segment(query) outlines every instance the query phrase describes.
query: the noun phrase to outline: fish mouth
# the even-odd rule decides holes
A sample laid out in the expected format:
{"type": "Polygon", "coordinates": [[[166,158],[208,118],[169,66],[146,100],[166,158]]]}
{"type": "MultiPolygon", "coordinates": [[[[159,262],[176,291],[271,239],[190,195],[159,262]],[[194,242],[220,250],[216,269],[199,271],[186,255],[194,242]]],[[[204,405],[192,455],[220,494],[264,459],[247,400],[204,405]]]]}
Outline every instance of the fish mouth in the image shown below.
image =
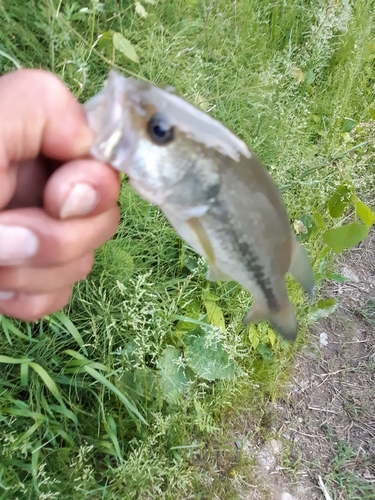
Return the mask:
{"type": "Polygon", "coordinates": [[[110,73],[109,77],[106,81],[103,90],[87,101],[84,105],[89,125],[96,135],[90,151],[93,156],[99,160],[110,164],[115,168],[127,174],[127,166],[131,151],[136,139],[136,134],[131,125],[132,121],[131,116],[131,107],[127,95],[128,91],[127,86],[127,79],[123,77],[119,78],[114,74],[110,73]]]}

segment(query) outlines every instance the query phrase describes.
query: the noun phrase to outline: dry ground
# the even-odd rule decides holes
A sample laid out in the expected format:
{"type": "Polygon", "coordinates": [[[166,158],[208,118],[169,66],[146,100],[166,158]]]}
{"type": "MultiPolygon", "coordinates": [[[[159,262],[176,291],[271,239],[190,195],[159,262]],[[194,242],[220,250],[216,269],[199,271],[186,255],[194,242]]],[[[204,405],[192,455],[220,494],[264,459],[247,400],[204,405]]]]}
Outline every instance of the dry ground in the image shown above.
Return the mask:
{"type": "Polygon", "coordinates": [[[339,306],[333,315],[315,324],[309,342],[298,355],[290,382],[289,394],[285,401],[270,404],[268,418],[273,439],[263,443],[248,431],[245,435],[235,431],[237,439],[246,439],[241,451],[255,464],[250,467],[252,478],[239,480],[239,499],[244,500],[298,500],[333,499],[338,500],[375,499],[375,265],[375,233],[340,260],[339,272],[351,280],[344,283],[330,283],[326,291],[327,296],[338,298],[339,306]]]}

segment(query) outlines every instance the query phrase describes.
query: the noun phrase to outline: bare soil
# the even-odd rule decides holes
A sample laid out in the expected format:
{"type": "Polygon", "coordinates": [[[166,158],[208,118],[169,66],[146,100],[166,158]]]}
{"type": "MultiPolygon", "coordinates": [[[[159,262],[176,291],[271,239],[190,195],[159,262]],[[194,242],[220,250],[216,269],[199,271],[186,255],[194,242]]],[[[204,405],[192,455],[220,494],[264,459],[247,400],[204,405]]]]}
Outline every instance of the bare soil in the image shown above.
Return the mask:
{"type": "Polygon", "coordinates": [[[284,401],[269,405],[269,418],[275,431],[273,439],[261,445],[249,437],[242,450],[255,464],[250,467],[252,478],[247,485],[245,478],[238,488],[240,500],[331,500],[375,499],[375,233],[369,238],[342,258],[338,271],[351,280],[343,283],[331,282],[325,291],[325,296],[337,298],[339,302],[337,310],[329,317],[319,321],[314,326],[307,345],[298,354],[288,389],[288,396],[284,401]]]}

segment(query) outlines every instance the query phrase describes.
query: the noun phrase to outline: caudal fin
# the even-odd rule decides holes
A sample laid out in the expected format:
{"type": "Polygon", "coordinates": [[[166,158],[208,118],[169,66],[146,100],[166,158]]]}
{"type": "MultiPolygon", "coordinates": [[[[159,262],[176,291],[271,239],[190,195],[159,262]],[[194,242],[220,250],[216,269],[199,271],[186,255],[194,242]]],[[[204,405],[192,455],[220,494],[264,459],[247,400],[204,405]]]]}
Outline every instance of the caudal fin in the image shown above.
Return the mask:
{"type": "Polygon", "coordinates": [[[294,243],[293,248],[292,259],[289,271],[292,275],[301,285],[308,294],[312,299],[314,296],[314,276],[311,264],[305,248],[305,247],[298,243],[294,237],[294,243]]]}
{"type": "Polygon", "coordinates": [[[254,323],[262,321],[269,321],[275,329],[281,336],[290,341],[296,340],[297,334],[297,324],[293,304],[288,300],[285,307],[276,312],[260,308],[259,305],[255,304],[251,307],[243,319],[243,323],[246,324],[254,323]]]}

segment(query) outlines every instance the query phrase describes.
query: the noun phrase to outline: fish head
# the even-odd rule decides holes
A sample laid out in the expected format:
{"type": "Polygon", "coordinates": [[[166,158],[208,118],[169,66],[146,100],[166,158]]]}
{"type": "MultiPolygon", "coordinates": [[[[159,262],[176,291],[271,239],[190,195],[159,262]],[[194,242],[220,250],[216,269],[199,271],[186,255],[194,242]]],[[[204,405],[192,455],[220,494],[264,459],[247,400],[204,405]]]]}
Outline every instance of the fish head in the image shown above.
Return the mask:
{"type": "Polygon", "coordinates": [[[89,124],[97,135],[91,151],[94,157],[110,164],[117,169],[127,174],[131,183],[143,197],[160,206],[167,193],[174,191],[176,185],[200,168],[202,177],[210,175],[210,163],[204,160],[211,155],[218,154],[231,157],[238,161],[241,156],[251,156],[247,146],[220,123],[176,95],[169,89],[163,89],[146,82],[124,77],[112,69],[102,90],[85,104],[89,124]]]}

